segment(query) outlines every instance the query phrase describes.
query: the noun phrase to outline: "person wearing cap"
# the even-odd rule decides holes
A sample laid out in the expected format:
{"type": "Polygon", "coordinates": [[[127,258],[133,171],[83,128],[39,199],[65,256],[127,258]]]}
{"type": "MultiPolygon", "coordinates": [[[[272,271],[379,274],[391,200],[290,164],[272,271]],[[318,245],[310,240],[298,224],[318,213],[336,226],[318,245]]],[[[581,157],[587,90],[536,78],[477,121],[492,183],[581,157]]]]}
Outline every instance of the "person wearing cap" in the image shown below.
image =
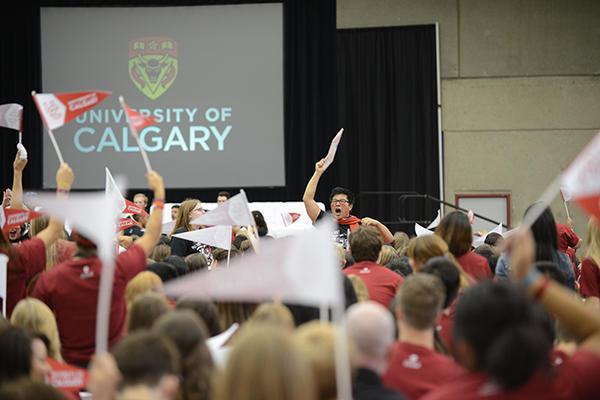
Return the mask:
{"type": "MultiPolygon", "coordinates": [[[[77,244],[77,249],[73,259],[62,263],[41,275],[32,296],[47,304],[55,313],[60,334],[63,358],[69,363],[82,366],[88,363],[94,351],[95,341],[96,310],[102,269],[101,261],[98,257],[95,243],[75,231],[73,235],[77,244]]],[[[116,257],[109,327],[109,346],[113,345],[124,333],[126,322],[126,310],[125,291],[127,283],[136,275],[146,269],[146,258],[150,256],[154,247],[160,238],[162,215],[165,193],[162,177],[152,170],[147,176],[150,188],[154,193],[154,209],[149,219],[145,234],[131,245],[127,250],[116,257]]]]}

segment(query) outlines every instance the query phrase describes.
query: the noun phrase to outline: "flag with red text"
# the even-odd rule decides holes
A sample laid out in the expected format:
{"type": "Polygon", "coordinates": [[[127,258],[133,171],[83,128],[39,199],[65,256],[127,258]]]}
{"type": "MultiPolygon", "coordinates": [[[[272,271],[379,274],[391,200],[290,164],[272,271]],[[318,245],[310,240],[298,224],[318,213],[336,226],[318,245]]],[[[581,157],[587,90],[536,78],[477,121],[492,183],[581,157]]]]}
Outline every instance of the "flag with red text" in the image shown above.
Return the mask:
{"type": "Polygon", "coordinates": [[[48,130],[53,130],[67,123],[83,113],[93,108],[111,94],[111,92],[101,91],[88,91],[86,92],[56,93],[32,93],[34,100],[44,123],[48,130]]]}

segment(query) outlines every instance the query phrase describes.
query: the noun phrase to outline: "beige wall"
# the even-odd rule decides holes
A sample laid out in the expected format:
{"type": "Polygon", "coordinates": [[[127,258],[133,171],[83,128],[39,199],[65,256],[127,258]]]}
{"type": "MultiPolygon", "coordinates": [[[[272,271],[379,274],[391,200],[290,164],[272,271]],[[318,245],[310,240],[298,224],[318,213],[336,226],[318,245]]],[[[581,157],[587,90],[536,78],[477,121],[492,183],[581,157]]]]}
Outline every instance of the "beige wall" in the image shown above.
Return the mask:
{"type": "MultiPolygon", "coordinates": [[[[517,224],[528,204],[537,199],[545,187],[563,169],[600,127],[600,1],[589,0],[337,0],[337,25],[339,29],[363,27],[411,25],[439,22],[442,87],[442,127],[445,133],[445,198],[453,202],[455,193],[509,192],[511,196],[511,220],[517,224]]],[[[575,222],[575,232],[585,237],[587,219],[571,205],[570,210],[575,222]]],[[[565,211],[559,196],[551,206],[557,219],[565,221],[565,211]]]]}

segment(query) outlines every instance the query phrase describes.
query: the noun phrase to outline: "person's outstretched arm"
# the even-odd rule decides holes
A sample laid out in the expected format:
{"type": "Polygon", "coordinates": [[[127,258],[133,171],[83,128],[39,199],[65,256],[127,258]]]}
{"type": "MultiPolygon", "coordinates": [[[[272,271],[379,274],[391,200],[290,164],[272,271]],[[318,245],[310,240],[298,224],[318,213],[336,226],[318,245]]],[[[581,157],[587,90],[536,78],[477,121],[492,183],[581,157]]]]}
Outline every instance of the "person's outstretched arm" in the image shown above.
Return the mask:
{"type": "Polygon", "coordinates": [[[600,358],[600,314],[585,306],[568,290],[538,272],[534,267],[535,253],[535,242],[531,233],[528,228],[526,231],[519,231],[510,237],[511,276],[513,280],[529,283],[528,292],[538,298],[541,305],[559,318],[572,335],[581,343],[580,347],[594,353],[600,358]]]}
{"type": "Polygon", "coordinates": [[[20,155],[21,151],[18,151],[15,158],[13,165],[14,172],[13,175],[13,180],[12,197],[10,203],[11,208],[16,209],[25,209],[23,202],[23,194],[22,177],[23,171],[27,163],[28,159],[21,160],[20,155]]]}
{"type": "MultiPolygon", "coordinates": [[[[60,167],[56,174],[57,188],[57,197],[67,197],[72,185],[74,179],[74,175],[72,170],[67,163],[63,163],[60,167]]],[[[36,237],[40,238],[44,243],[47,248],[60,238],[63,230],[63,224],[52,216],[49,222],[48,227],[41,231],[36,237]]]]}
{"type": "Polygon", "coordinates": [[[149,218],[144,235],[134,243],[143,248],[147,258],[151,255],[153,250],[160,238],[162,223],[162,215],[165,199],[165,190],[162,177],[154,171],[152,171],[146,175],[148,180],[150,189],[153,190],[155,206],[149,218]]]}
{"type": "Polygon", "coordinates": [[[313,175],[309,181],[307,185],[303,196],[303,200],[307,214],[312,221],[315,222],[321,210],[317,204],[314,198],[317,186],[321,176],[324,171],[325,159],[323,158],[315,164],[315,171],[313,175]]]}
{"type": "Polygon", "coordinates": [[[361,224],[369,226],[374,226],[377,228],[381,235],[384,243],[392,243],[394,239],[393,235],[387,227],[383,224],[377,220],[372,218],[366,217],[361,219],[361,224]]]}

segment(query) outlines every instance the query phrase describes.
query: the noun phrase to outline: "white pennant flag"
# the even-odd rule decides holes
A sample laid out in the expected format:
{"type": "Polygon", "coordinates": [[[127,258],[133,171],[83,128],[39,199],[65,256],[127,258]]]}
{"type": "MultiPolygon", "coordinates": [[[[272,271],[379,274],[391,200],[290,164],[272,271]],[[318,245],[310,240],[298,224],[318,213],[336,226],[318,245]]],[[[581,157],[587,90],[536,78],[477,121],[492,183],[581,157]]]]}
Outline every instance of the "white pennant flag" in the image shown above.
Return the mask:
{"type": "Polygon", "coordinates": [[[23,106],[15,103],[6,104],[0,105],[0,127],[4,127],[18,131],[21,131],[23,106]]]}
{"type": "Polygon", "coordinates": [[[205,225],[209,226],[220,225],[229,225],[242,226],[255,225],[254,219],[250,211],[247,199],[245,193],[242,189],[240,193],[232,197],[214,209],[191,221],[190,224],[197,225],[205,225]]]}
{"type": "Polygon", "coordinates": [[[336,135],[332,140],[327,156],[325,158],[325,162],[323,168],[323,170],[325,170],[333,163],[337,149],[341,140],[344,129],[342,128],[341,128],[336,135]]]}
{"type": "Polygon", "coordinates": [[[264,242],[260,253],[234,259],[230,268],[196,272],[171,281],[165,285],[165,293],[169,296],[177,297],[185,295],[194,296],[207,296],[215,300],[232,301],[261,301],[278,299],[289,303],[317,306],[325,304],[343,308],[343,299],[342,280],[334,247],[329,240],[331,231],[335,229],[328,224],[321,224],[318,229],[275,241],[264,242]]]}
{"type": "Polygon", "coordinates": [[[164,223],[162,223],[161,230],[161,234],[170,235],[174,228],[176,221],[174,220],[164,223]]]}
{"type": "Polygon", "coordinates": [[[106,176],[105,183],[105,196],[111,201],[115,203],[118,210],[118,212],[115,216],[119,215],[126,206],[126,202],[118,186],[112,176],[108,168],[105,166],[105,172],[106,176]]]}
{"type": "Polygon", "coordinates": [[[502,235],[503,227],[501,222],[497,227],[488,232],[483,236],[481,236],[473,235],[472,247],[476,248],[483,244],[484,244],[485,240],[489,234],[493,233],[497,233],[501,235],[502,235]]]}
{"type": "Polygon", "coordinates": [[[0,297],[2,300],[2,314],[6,319],[6,311],[7,289],[7,265],[9,260],[8,256],[4,254],[0,254],[0,297]]]}
{"type": "Polygon", "coordinates": [[[427,229],[435,229],[440,223],[441,218],[440,214],[440,210],[437,210],[437,215],[435,219],[427,226],[427,229]]]}
{"type": "Polygon", "coordinates": [[[231,249],[232,235],[232,225],[220,225],[218,226],[175,234],[171,237],[176,237],[182,239],[196,242],[228,250],[231,249]]]}
{"type": "Polygon", "coordinates": [[[417,237],[426,236],[434,234],[434,232],[430,230],[425,228],[419,224],[417,223],[415,223],[415,232],[417,237]]]}

